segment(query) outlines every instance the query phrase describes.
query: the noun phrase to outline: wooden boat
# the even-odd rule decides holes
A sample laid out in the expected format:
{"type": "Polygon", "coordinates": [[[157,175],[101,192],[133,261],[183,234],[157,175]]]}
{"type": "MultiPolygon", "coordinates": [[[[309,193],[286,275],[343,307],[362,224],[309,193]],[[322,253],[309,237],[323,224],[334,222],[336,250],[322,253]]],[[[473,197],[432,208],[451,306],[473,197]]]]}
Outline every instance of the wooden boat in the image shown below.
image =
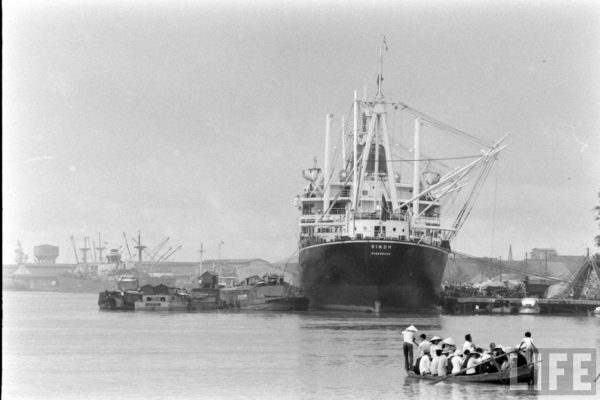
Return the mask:
{"type": "Polygon", "coordinates": [[[501,384],[524,383],[528,383],[533,382],[535,370],[533,365],[529,365],[496,372],[489,372],[477,374],[448,376],[442,377],[430,375],[418,375],[412,371],[408,371],[408,376],[412,378],[426,380],[434,382],[439,381],[466,383],[484,383],[501,384]]]}
{"type": "Polygon", "coordinates": [[[307,311],[310,301],[284,280],[283,276],[268,274],[262,277],[254,276],[245,279],[243,283],[237,287],[220,289],[219,295],[223,308],[230,308],[263,311],[307,311]]]}
{"type": "Polygon", "coordinates": [[[523,298],[521,303],[522,303],[520,308],[519,311],[520,314],[539,314],[540,312],[540,308],[537,302],[537,299],[533,298],[523,298]]]}

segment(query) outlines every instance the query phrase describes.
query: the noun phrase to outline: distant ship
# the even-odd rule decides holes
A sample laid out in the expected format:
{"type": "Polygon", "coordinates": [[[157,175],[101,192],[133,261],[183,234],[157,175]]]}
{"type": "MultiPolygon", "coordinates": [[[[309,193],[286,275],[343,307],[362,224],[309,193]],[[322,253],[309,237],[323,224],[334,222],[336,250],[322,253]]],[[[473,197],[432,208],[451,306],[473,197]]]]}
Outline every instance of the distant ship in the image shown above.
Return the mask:
{"type": "Polygon", "coordinates": [[[361,99],[354,93],[351,129],[346,129],[343,118],[335,149],[331,144],[332,115],[326,117],[325,158],[323,168],[316,166],[303,170],[303,176],[308,182],[301,195],[296,197],[296,204],[300,212],[299,265],[298,284],[310,302],[311,308],[324,309],[392,312],[431,310],[436,306],[441,289],[441,281],[451,248],[450,244],[470,212],[476,197],[499,152],[505,148],[501,140],[496,143],[487,142],[443,123],[401,102],[390,102],[385,99],[382,90],[382,45],[376,96],[371,99],[361,99]],[[421,132],[424,125],[455,136],[468,145],[476,145],[470,156],[453,155],[453,144],[446,138],[432,147],[446,156],[429,156],[422,152],[422,142],[432,142],[428,129],[426,138],[421,132]],[[402,117],[408,114],[414,119],[414,138],[409,149],[393,140],[394,134],[402,140],[402,117]],[[447,200],[453,201],[454,217],[443,218],[447,200]],[[400,132],[390,132],[390,121],[400,126],[400,132]],[[466,161],[467,165],[452,167],[445,163],[466,161]],[[442,174],[434,169],[434,164],[448,170],[442,174]],[[412,181],[406,181],[401,173],[404,168],[406,176],[412,174],[412,181]],[[400,112],[393,120],[387,114],[400,112]]]}

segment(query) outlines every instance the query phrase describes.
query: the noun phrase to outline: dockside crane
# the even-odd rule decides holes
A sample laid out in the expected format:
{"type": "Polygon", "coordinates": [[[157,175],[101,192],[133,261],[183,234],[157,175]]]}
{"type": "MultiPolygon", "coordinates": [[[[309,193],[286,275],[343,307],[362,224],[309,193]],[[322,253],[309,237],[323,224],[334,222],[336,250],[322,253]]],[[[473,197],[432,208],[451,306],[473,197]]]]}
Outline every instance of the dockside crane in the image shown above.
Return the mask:
{"type": "Polygon", "coordinates": [[[157,263],[163,260],[163,259],[173,248],[174,247],[170,247],[166,250],[157,258],[156,263],[157,263]]]}
{"type": "Polygon", "coordinates": [[[129,260],[131,260],[133,259],[132,254],[129,247],[127,239],[126,234],[127,233],[123,232],[123,236],[125,241],[125,245],[129,256],[129,260]]]}
{"type": "Polygon", "coordinates": [[[75,257],[76,263],[77,264],[79,264],[79,259],[78,255],[77,248],[74,236],[72,234],[70,238],[71,240],[73,249],[75,257]]]}
{"type": "Polygon", "coordinates": [[[169,253],[167,254],[157,261],[158,262],[166,261],[169,257],[170,257],[177,251],[182,248],[182,245],[180,245],[174,249],[169,253]]]}
{"type": "Polygon", "coordinates": [[[152,259],[155,259],[158,254],[160,251],[170,239],[168,236],[167,238],[154,248],[151,253],[152,255],[152,259]]]}

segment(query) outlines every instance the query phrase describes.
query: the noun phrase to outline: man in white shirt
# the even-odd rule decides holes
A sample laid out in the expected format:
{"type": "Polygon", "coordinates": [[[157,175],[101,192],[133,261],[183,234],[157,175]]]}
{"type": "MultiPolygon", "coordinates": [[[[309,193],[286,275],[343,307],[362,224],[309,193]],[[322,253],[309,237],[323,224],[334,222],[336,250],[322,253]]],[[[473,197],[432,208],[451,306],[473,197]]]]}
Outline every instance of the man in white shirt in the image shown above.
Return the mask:
{"type": "Polygon", "coordinates": [[[430,352],[430,350],[431,342],[426,339],[426,335],[423,333],[420,335],[421,341],[418,347],[419,355],[422,356],[425,354],[430,352]]]}
{"type": "Polygon", "coordinates": [[[451,363],[452,361],[452,369],[451,374],[458,373],[462,368],[463,359],[462,357],[462,353],[460,350],[456,350],[453,357],[452,358],[451,363]]]}
{"type": "Polygon", "coordinates": [[[432,357],[430,369],[431,369],[431,374],[435,376],[436,375],[438,374],[438,367],[441,354],[442,350],[438,347],[435,351],[435,355],[436,356],[432,357]]]}
{"type": "Polygon", "coordinates": [[[443,376],[447,375],[447,370],[448,358],[449,350],[445,350],[441,352],[440,356],[438,356],[437,375],[439,376],[443,376]]]}
{"type": "Polygon", "coordinates": [[[473,353],[473,354],[469,359],[468,363],[467,364],[467,369],[466,373],[468,375],[474,374],[478,371],[476,371],[476,367],[480,364],[481,364],[480,354],[478,353],[473,353]]]}
{"type": "MultiPolygon", "coordinates": [[[[430,357],[433,365],[434,361],[437,369],[437,356],[438,358],[437,351],[438,349],[442,350],[441,349],[440,343],[442,339],[441,338],[437,336],[433,336],[430,340],[431,344],[429,351],[430,357]]],[[[438,370],[432,368],[432,374],[436,374],[438,370]]]]}
{"type": "Polygon", "coordinates": [[[425,354],[425,355],[421,357],[421,359],[419,367],[420,373],[422,376],[431,374],[431,361],[428,354],[425,354]]]}
{"type": "Polygon", "coordinates": [[[463,345],[463,353],[465,350],[469,350],[471,352],[473,352],[475,350],[475,346],[472,341],[472,338],[470,334],[466,334],[468,335],[465,335],[465,342],[463,345]]]}
{"type": "Polygon", "coordinates": [[[537,348],[533,342],[533,340],[530,332],[525,332],[525,336],[521,342],[518,347],[519,350],[524,352],[528,364],[533,362],[534,354],[536,351],[537,353],[537,348]]]}

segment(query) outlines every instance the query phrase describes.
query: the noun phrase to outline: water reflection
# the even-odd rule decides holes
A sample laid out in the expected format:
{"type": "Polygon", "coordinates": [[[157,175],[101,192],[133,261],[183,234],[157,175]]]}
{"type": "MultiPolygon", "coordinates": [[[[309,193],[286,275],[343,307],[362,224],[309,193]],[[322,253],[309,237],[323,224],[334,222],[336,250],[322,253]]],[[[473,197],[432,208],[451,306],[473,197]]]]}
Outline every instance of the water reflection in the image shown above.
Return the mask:
{"type": "Polygon", "coordinates": [[[422,399],[441,398],[449,400],[478,399],[504,400],[509,398],[528,399],[537,398],[538,395],[534,387],[526,384],[520,384],[511,386],[490,384],[472,383],[467,384],[456,382],[449,380],[435,384],[430,381],[424,381],[409,377],[405,375],[402,382],[402,397],[413,399],[422,399]]]}

